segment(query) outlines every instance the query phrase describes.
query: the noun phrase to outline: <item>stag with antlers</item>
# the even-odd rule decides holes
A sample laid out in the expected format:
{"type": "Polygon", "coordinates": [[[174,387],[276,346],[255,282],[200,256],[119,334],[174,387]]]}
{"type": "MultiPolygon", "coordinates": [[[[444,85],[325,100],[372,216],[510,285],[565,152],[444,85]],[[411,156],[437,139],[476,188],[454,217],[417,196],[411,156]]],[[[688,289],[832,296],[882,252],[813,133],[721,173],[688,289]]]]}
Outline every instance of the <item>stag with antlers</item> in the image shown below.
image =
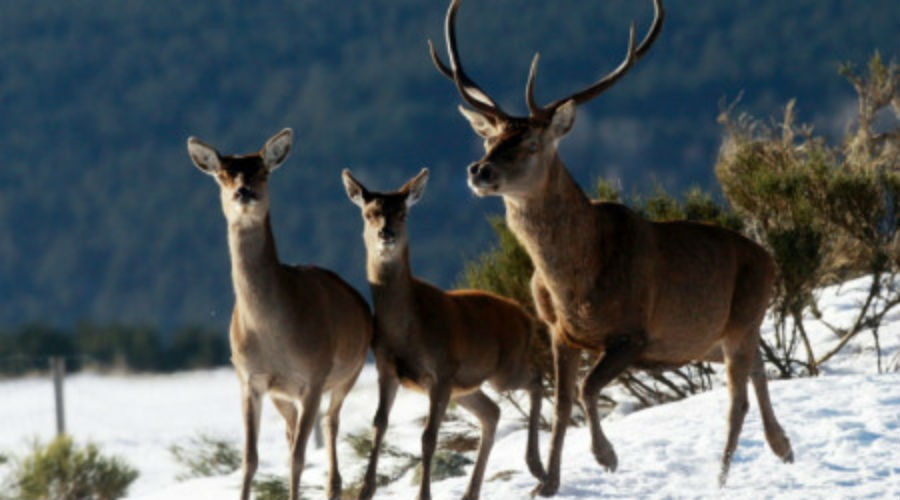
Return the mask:
{"type": "Polygon", "coordinates": [[[721,460],[720,484],[724,484],[748,407],[747,378],[753,382],[769,446],[777,456],[789,463],[793,457],[789,440],[774,415],[759,347],[759,329],[772,293],[775,265],[768,253],[759,245],[737,233],[714,226],[687,222],[650,222],[620,204],[592,202],[578,186],[558,156],[557,144],[573,126],[576,106],[594,98],[618,82],[651,47],[661,31],[664,14],[660,0],[654,0],[654,21],[641,42],[635,46],[635,27],[631,26],[626,57],[615,70],[581,91],[541,107],[533,96],[538,57],[532,62],[526,88],[527,117],[517,117],[506,112],[466,74],[459,60],[454,21],[461,0],[452,0],[445,19],[445,32],[450,64],[443,64],[429,41],[432,59],[439,71],[452,80],[465,103],[473,109],[459,108],[477,134],[484,139],[485,156],[468,167],[468,185],[478,196],[501,195],[505,204],[507,224],[533,260],[532,294],[540,316],[551,328],[556,381],[555,412],[546,478],[534,491],[549,497],[559,488],[561,451],[576,391],[575,381],[579,349],[596,354],[597,360],[580,384],[578,399],[588,418],[595,460],[610,470],[617,468],[617,456],[601,429],[596,402],[600,390],[628,367],[675,367],[697,360],[724,361],[730,397],[727,437],[721,460]]]}

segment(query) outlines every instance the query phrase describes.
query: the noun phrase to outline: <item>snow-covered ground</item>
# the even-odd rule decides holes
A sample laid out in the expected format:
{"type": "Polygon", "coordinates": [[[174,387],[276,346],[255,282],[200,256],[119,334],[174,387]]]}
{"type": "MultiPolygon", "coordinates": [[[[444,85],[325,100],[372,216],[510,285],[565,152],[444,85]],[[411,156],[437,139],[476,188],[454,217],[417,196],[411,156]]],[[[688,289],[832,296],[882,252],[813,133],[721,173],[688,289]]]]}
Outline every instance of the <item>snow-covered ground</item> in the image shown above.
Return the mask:
{"type": "MultiPolygon", "coordinates": [[[[619,470],[606,474],[593,460],[586,428],[570,428],[563,457],[562,484],[557,498],[686,499],[899,499],[900,491],[900,310],[895,310],[880,328],[885,374],[877,374],[871,334],[862,333],[826,366],[821,377],[769,382],[775,411],[791,439],[796,459],[792,465],[782,464],[767,448],[753,398],[726,488],[719,490],[716,479],[725,435],[726,391],[721,388],[674,403],[638,411],[618,410],[604,420],[605,431],[619,455],[619,470]]],[[[104,451],[122,456],[141,472],[130,490],[130,500],[189,498],[193,500],[237,498],[240,473],[178,482],[175,476],[185,471],[174,460],[168,448],[203,433],[241,443],[238,384],[231,369],[222,369],[161,376],[79,374],[66,379],[67,427],[79,443],[89,439],[101,445],[104,451]]],[[[32,439],[50,440],[54,431],[52,391],[49,380],[39,378],[0,381],[0,453],[16,455],[26,452],[32,439]]],[[[482,498],[527,498],[535,483],[524,465],[525,432],[517,412],[506,407],[482,488],[482,498]]],[[[427,402],[423,396],[401,389],[394,408],[386,443],[418,455],[420,429],[427,402]]],[[[341,439],[351,432],[368,434],[377,399],[374,369],[368,366],[346,401],[342,416],[341,439]]],[[[286,476],[288,456],[281,419],[268,401],[264,407],[260,446],[260,475],[286,476]]],[[[822,292],[822,311],[831,323],[847,322],[867,284],[864,278],[822,292]]],[[[310,447],[301,491],[306,498],[322,498],[326,464],[324,450],[310,447]]],[[[340,449],[341,470],[346,486],[361,476],[365,464],[343,440],[340,449]]],[[[417,490],[411,473],[377,492],[376,498],[414,498],[417,490]]],[[[457,477],[433,483],[435,500],[461,498],[468,477],[457,477]]],[[[812,320],[808,325],[817,352],[824,352],[838,339],[812,320]]],[[[546,457],[548,434],[542,432],[542,454],[546,457]]],[[[0,467],[0,477],[8,471],[9,465],[0,467]]],[[[465,429],[458,421],[450,427],[465,429]]]]}

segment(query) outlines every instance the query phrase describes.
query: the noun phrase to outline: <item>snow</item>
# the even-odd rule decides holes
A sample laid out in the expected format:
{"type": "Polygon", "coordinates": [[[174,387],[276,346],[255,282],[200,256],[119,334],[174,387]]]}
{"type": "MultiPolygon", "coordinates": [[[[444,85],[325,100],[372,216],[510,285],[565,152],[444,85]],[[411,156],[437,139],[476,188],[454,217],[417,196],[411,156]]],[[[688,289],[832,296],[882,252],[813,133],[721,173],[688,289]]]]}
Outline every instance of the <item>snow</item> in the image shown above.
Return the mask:
{"type": "MultiPolygon", "coordinates": [[[[820,377],[769,381],[775,411],[792,442],[796,463],[783,465],[767,447],[753,397],[725,489],[717,487],[719,460],[725,437],[727,393],[723,387],[677,402],[637,411],[625,404],[604,420],[604,429],[619,455],[619,468],[614,474],[603,471],[590,454],[590,439],[585,427],[568,430],[558,499],[829,499],[900,499],[900,371],[900,308],[888,316],[880,331],[885,373],[877,373],[872,335],[864,331],[827,364],[820,377]]],[[[127,375],[75,374],[66,380],[67,428],[78,442],[95,441],[106,452],[121,456],[141,472],[129,492],[129,500],[237,498],[241,472],[221,476],[177,481],[182,469],[168,449],[201,433],[230,440],[239,447],[242,439],[238,382],[230,368],[163,375],[127,375]]],[[[51,381],[35,377],[0,381],[0,454],[22,456],[35,438],[48,441],[55,431],[51,381]]],[[[482,498],[528,498],[535,483],[523,463],[526,438],[521,417],[506,404],[482,490],[482,498]]],[[[343,439],[351,432],[370,436],[370,424],[377,402],[375,368],[367,366],[345,403],[341,423],[339,457],[345,487],[360,478],[366,464],[343,439]]],[[[427,408],[426,397],[400,388],[385,443],[418,456],[422,418],[427,408]]],[[[270,475],[286,477],[288,458],[282,419],[268,400],[263,410],[258,478],[270,475]]],[[[849,323],[868,282],[865,278],[821,291],[821,310],[831,324],[849,323]]],[[[309,444],[301,491],[305,498],[322,498],[327,469],[325,451],[309,444]]],[[[418,490],[410,473],[376,492],[376,498],[414,498],[418,490]]],[[[434,500],[461,498],[468,480],[467,475],[432,483],[434,500]]],[[[807,324],[816,352],[824,352],[839,339],[812,318],[807,324]]],[[[463,418],[444,424],[442,433],[474,430],[473,419],[454,409],[463,418]]],[[[541,432],[541,451],[545,458],[550,434],[541,432]]],[[[382,456],[380,471],[391,469],[391,458],[382,456]]],[[[7,473],[11,465],[0,466],[0,477],[7,473]]]]}

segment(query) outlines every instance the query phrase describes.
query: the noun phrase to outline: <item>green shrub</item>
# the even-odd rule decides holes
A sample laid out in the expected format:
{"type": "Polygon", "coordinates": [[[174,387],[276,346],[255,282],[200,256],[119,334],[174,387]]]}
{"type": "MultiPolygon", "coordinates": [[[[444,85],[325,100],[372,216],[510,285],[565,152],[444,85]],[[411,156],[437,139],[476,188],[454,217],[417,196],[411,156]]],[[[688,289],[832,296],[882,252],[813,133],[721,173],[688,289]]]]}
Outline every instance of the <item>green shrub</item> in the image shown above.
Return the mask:
{"type": "Polygon", "coordinates": [[[272,475],[263,475],[253,481],[251,488],[253,492],[255,500],[284,500],[289,498],[289,484],[286,479],[272,475]]]}
{"type": "MultiPolygon", "coordinates": [[[[432,482],[437,482],[452,477],[462,476],[466,474],[466,467],[474,462],[461,453],[446,449],[437,449],[433,455],[431,471],[431,478],[432,482]]],[[[422,468],[421,463],[417,466],[412,478],[413,485],[421,482],[422,472],[422,468]]]]}
{"type": "Polygon", "coordinates": [[[76,446],[70,436],[60,436],[45,446],[36,442],[30,455],[16,464],[10,483],[13,491],[12,498],[23,498],[39,500],[112,500],[124,496],[129,486],[138,476],[138,472],[120,458],[104,456],[95,444],[89,443],[83,447],[76,446]]]}
{"type": "Polygon", "coordinates": [[[472,261],[465,264],[460,286],[490,291],[512,299],[528,309],[534,312],[530,288],[530,282],[534,267],[527,253],[506,225],[505,220],[501,217],[495,216],[488,219],[497,237],[497,241],[494,247],[472,261]]]}
{"type": "Polygon", "coordinates": [[[216,438],[205,434],[201,434],[190,439],[186,445],[174,444],[169,449],[177,462],[186,467],[187,471],[178,475],[177,479],[182,480],[195,477],[207,477],[228,474],[240,468],[242,460],[240,450],[228,440],[216,438]]]}
{"type": "Polygon", "coordinates": [[[830,146],[824,138],[815,136],[811,127],[795,124],[794,101],[788,103],[783,117],[771,126],[746,116],[732,118],[728,109],[719,118],[725,129],[725,140],[716,165],[716,174],[727,198],[745,220],[755,238],[770,249],[779,267],[778,284],[774,304],[776,334],[773,342],[764,339],[763,349],[785,378],[795,373],[795,365],[804,367],[811,374],[836,351],[816,358],[806,336],[802,312],[807,306],[816,313],[815,289],[863,274],[873,275],[873,284],[850,330],[829,326],[844,342],[863,329],[871,329],[876,339],[881,318],[900,301],[890,286],[900,271],[900,164],[900,65],[885,66],[876,52],[865,75],[860,75],[848,64],[840,70],[858,92],[858,113],[844,141],[840,146],[830,146]],[[892,125],[875,127],[876,114],[892,109],[896,117],[892,125]],[[801,339],[806,350],[806,361],[796,360],[794,352],[801,339]]]}

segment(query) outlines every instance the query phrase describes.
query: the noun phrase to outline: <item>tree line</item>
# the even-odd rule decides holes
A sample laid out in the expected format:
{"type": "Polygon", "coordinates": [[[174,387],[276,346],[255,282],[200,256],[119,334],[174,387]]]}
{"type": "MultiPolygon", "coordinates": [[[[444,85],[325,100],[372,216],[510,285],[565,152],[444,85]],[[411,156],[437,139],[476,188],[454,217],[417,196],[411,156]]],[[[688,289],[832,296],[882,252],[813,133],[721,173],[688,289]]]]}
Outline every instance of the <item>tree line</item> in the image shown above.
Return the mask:
{"type": "MultiPolygon", "coordinates": [[[[127,2],[88,0],[77,4],[56,0],[39,4],[4,2],[0,7],[0,212],[0,283],[0,324],[12,329],[35,320],[66,329],[88,317],[100,322],[152,325],[167,333],[188,324],[225,328],[232,300],[224,232],[214,191],[192,168],[183,148],[189,134],[243,153],[282,127],[294,126],[299,142],[290,161],[273,180],[273,222],[283,258],[333,268],[362,290],[365,286],[357,217],[343,198],[338,172],[348,166],[394,185],[424,165],[432,168],[432,184],[414,225],[413,267],[426,278],[449,287],[467,259],[487,248],[493,236],[484,214],[500,210],[495,202],[474,203],[464,183],[464,168],[481,147],[456,112],[457,99],[453,87],[430,66],[425,39],[440,40],[444,3],[406,0],[345,3],[339,10],[313,0],[281,0],[260,5],[244,2],[127,2]]],[[[746,110],[766,114],[795,94],[816,105],[799,108],[823,130],[833,130],[834,117],[852,97],[852,89],[829,76],[840,60],[862,60],[876,47],[896,47],[891,0],[874,0],[863,7],[851,0],[688,2],[669,0],[667,23],[656,50],[608,96],[581,111],[574,132],[561,144],[574,174],[583,184],[595,176],[620,178],[624,186],[647,186],[650,175],[675,192],[693,183],[714,190],[711,166],[723,132],[715,122],[718,99],[743,93],[746,110]]],[[[467,0],[460,11],[461,47],[473,73],[510,109],[524,109],[521,89],[533,51],[541,51],[543,64],[537,98],[565,94],[615,66],[624,52],[630,20],[644,27],[651,17],[651,2],[467,0]]]]}

